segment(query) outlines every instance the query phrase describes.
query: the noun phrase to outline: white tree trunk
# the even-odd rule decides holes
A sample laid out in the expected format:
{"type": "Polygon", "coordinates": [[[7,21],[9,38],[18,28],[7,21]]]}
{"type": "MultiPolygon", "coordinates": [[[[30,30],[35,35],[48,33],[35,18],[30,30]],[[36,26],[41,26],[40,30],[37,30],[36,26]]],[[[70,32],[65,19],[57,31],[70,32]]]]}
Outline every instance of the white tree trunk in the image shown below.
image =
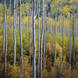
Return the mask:
{"type": "Polygon", "coordinates": [[[7,66],[7,31],[6,18],[6,0],[4,0],[3,3],[3,53],[4,65],[4,77],[6,78],[7,66]]]}
{"type": "Polygon", "coordinates": [[[65,17],[63,15],[63,22],[62,33],[62,61],[64,61],[64,21],[65,17]]]}
{"type": "Polygon", "coordinates": [[[40,68],[40,0],[38,0],[37,4],[38,8],[37,6],[38,10],[37,11],[38,13],[38,78],[39,78],[40,68]]]}
{"type": "Polygon", "coordinates": [[[16,0],[14,0],[14,23],[13,27],[14,31],[14,66],[16,63],[16,0]]]}
{"type": "Polygon", "coordinates": [[[21,60],[21,75],[22,77],[23,67],[23,53],[22,40],[22,19],[21,6],[21,0],[20,1],[20,12],[19,21],[19,25],[20,37],[20,48],[21,60]]]}
{"type": "Polygon", "coordinates": [[[56,22],[55,29],[55,49],[54,58],[54,62],[56,62],[56,46],[57,34],[57,14],[56,12],[55,21],[56,22]]]}
{"type": "Polygon", "coordinates": [[[34,4],[35,4],[34,0],[32,0],[32,7],[33,11],[32,16],[32,24],[33,36],[33,78],[36,78],[36,54],[35,41],[35,17],[34,19],[35,15],[34,4]]]}

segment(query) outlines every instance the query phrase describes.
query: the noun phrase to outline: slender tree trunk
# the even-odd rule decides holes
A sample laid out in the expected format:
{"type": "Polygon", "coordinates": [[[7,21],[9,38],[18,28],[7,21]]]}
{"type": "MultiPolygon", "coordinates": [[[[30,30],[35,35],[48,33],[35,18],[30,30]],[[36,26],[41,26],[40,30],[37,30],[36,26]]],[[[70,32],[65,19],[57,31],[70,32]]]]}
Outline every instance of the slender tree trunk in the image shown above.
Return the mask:
{"type": "Polygon", "coordinates": [[[43,13],[44,16],[43,22],[44,20],[44,25],[43,29],[44,27],[43,32],[43,70],[45,66],[44,67],[45,64],[45,60],[46,52],[45,48],[46,50],[45,45],[46,44],[45,42],[46,40],[45,39],[46,33],[45,35],[46,25],[46,3],[45,5],[46,2],[45,0],[44,5],[44,15],[43,13]]]}
{"type": "Polygon", "coordinates": [[[72,33],[71,26],[71,16],[70,18],[69,21],[70,19],[69,31],[69,62],[71,65],[71,52],[72,54],[71,49],[71,33],[72,35],[71,31],[72,33]]]}
{"type": "Polygon", "coordinates": [[[40,0],[38,0],[38,78],[39,78],[40,68],[40,18],[39,20],[40,16],[40,0]]]}
{"type": "Polygon", "coordinates": [[[16,63],[16,0],[14,0],[14,23],[13,27],[14,31],[14,66],[16,63]]]}
{"type": "Polygon", "coordinates": [[[7,66],[7,33],[6,20],[6,0],[4,0],[3,3],[3,53],[4,65],[4,78],[6,78],[7,66]]]}
{"type": "Polygon", "coordinates": [[[35,16],[37,16],[37,0],[34,0],[35,4],[34,5],[35,16]]]}
{"type": "Polygon", "coordinates": [[[56,22],[55,29],[55,49],[54,58],[54,62],[56,62],[56,46],[57,34],[57,14],[56,12],[55,21],[56,22]]]}
{"type": "Polygon", "coordinates": [[[16,24],[17,28],[19,23],[18,18],[18,2],[20,1],[16,0],[16,21],[17,19],[16,24]]]}
{"type": "Polygon", "coordinates": [[[9,11],[9,29],[11,26],[11,0],[10,0],[9,4],[10,2],[9,11]]]}
{"type": "Polygon", "coordinates": [[[5,49],[5,33],[6,21],[6,7],[5,9],[6,5],[6,0],[3,0],[3,57],[4,59],[5,49]]]}
{"type": "Polygon", "coordinates": [[[43,30],[43,26],[42,29],[40,39],[40,72],[39,76],[41,77],[38,78],[42,78],[42,44],[43,44],[42,40],[43,40],[42,34],[43,30]]]}
{"type": "Polygon", "coordinates": [[[31,63],[31,57],[30,46],[31,42],[30,44],[30,15],[29,6],[29,2],[31,1],[28,0],[27,3],[28,3],[27,6],[28,6],[27,11],[27,37],[28,35],[27,39],[29,40],[29,52],[30,60],[29,60],[31,63]]]}
{"type": "Polygon", "coordinates": [[[22,40],[22,19],[21,6],[21,0],[20,1],[20,7],[19,20],[19,25],[20,37],[20,48],[21,60],[21,71],[20,74],[21,72],[21,76],[22,78],[23,68],[23,53],[22,40]]]}
{"type": "Polygon", "coordinates": [[[64,19],[65,17],[63,15],[63,22],[62,33],[62,61],[64,61],[64,19]]]}
{"type": "Polygon", "coordinates": [[[72,69],[74,67],[75,61],[75,37],[74,24],[74,16],[73,14],[72,24],[72,28],[73,40],[72,53],[72,69]]]}
{"type": "Polygon", "coordinates": [[[71,33],[72,35],[71,31],[72,33],[71,26],[71,18],[70,16],[69,23],[70,23],[69,26],[69,59],[70,69],[69,74],[70,78],[71,78],[71,52],[72,54],[71,48],[71,44],[72,46],[71,41],[71,33]]]}
{"type": "Polygon", "coordinates": [[[76,35],[78,41],[78,26],[77,17],[76,19],[76,35]]]}
{"type": "Polygon", "coordinates": [[[40,78],[42,78],[42,70],[43,66],[42,62],[43,64],[43,58],[42,60],[43,56],[42,58],[43,54],[43,42],[44,32],[45,20],[44,22],[45,18],[45,15],[44,17],[45,13],[45,10],[44,3],[45,5],[44,0],[43,1],[43,8],[42,21],[42,28],[40,40],[40,78]]]}
{"type": "MultiPolygon", "coordinates": [[[[29,22],[29,54],[30,58],[29,61],[31,64],[31,38],[30,40],[31,36],[30,38],[31,33],[30,26],[30,21],[29,22]]],[[[30,20],[30,18],[28,19],[30,20]]]]}
{"type": "Polygon", "coordinates": [[[5,33],[6,33],[5,37],[6,41],[4,42],[6,42],[5,45],[6,43],[5,48],[5,78],[7,77],[7,24],[5,27],[5,33]]]}
{"type": "Polygon", "coordinates": [[[60,37],[61,35],[61,15],[59,19],[60,24],[59,29],[60,37]]]}
{"type": "Polygon", "coordinates": [[[27,40],[28,38],[29,33],[28,35],[29,32],[29,0],[27,0],[27,40]]]}
{"type": "Polygon", "coordinates": [[[35,46],[36,48],[35,43],[35,15],[34,4],[35,4],[34,0],[32,0],[32,6],[33,10],[32,19],[32,24],[33,36],[33,78],[36,78],[36,49],[35,46]]]}

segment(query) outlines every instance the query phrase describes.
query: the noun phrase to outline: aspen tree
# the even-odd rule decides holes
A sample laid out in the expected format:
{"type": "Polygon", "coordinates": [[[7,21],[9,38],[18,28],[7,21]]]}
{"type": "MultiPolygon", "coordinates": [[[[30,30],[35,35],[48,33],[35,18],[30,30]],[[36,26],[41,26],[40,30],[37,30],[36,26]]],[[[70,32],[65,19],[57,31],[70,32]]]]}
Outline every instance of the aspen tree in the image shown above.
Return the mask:
{"type": "Polygon", "coordinates": [[[55,63],[56,61],[56,46],[57,34],[57,14],[56,12],[55,19],[56,24],[55,27],[55,47],[54,58],[55,63]]]}
{"type": "Polygon", "coordinates": [[[32,13],[32,24],[33,36],[33,71],[32,75],[33,73],[33,78],[36,78],[36,50],[35,45],[36,47],[35,42],[35,13],[34,4],[35,4],[34,0],[32,0],[32,8],[33,12],[32,13]]]}
{"type": "Polygon", "coordinates": [[[11,0],[9,2],[9,27],[11,27],[11,0]]]}
{"type": "Polygon", "coordinates": [[[14,37],[14,66],[16,63],[16,0],[14,0],[14,23],[13,27],[14,37]]]}
{"type": "Polygon", "coordinates": [[[4,65],[4,77],[6,78],[7,68],[7,31],[6,18],[6,0],[3,0],[3,53],[4,65]]]}
{"type": "Polygon", "coordinates": [[[62,33],[62,61],[64,61],[64,21],[65,17],[63,15],[63,22],[62,33]]]}
{"type": "Polygon", "coordinates": [[[73,41],[72,52],[72,67],[74,67],[75,61],[75,31],[74,27],[75,29],[74,24],[74,16],[73,14],[72,21],[72,33],[73,39],[72,43],[73,41]]]}
{"type": "Polygon", "coordinates": [[[71,78],[71,55],[72,51],[71,46],[71,36],[72,32],[71,34],[72,30],[71,27],[72,29],[71,24],[71,17],[70,15],[69,22],[69,60],[70,68],[69,75],[71,78]]]}
{"type": "Polygon", "coordinates": [[[42,78],[42,74],[43,64],[42,65],[43,61],[43,56],[42,58],[43,54],[43,41],[44,33],[45,21],[45,15],[44,17],[45,13],[45,9],[44,4],[45,6],[45,1],[43,0],[43,7],[42,20],[42,28],[40,40],[40,78],[42,78]]]}
{"type": "Polygon", "coordinates": [[[38,78],[39,78],[40,68],[40,0],[37,1],[37,5],[38,11],[37,9],[38,15],[38,78]]]}
{"type": "Polygon", "coordinates": [[[21,75],[22,77],[23,67],[23,53],[22,40],[22,19],[21,6],[21,0],[20,1],[20,7],[19,20],[19,25],[20,37],[20,49],[21,61],[21,75]]]}

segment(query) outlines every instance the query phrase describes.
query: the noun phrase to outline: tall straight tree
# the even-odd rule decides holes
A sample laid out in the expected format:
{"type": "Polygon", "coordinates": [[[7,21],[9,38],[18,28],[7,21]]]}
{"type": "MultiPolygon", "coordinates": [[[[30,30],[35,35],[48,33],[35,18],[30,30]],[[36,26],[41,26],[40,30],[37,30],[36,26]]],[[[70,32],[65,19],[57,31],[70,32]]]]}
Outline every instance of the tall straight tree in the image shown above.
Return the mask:
{"type": "Polygon", "coordinates": [[[39,78],[40,68],[40,0],[37,1],[37,5],[38,11],[37,9],[38,15],[38,78],[39,78]]]}
{"type": "Polygon", "coordinates": [[[19,3],[18,5],[19,1],[20,0],[16,0],[16,18],[17,22],[16,20],[16,26],[18,26],[19,22],[18,17],[19,13],[18,15],[18,7],[19,3]]]}
{"type": "Polygon", "coordinates": [[[4,59],[5,47],[5,33],[6,21],[6,0],[3,0],[3,57],[4,59]]]}
{"type": "Polygon", "coordinates": [[[6,22],[6,0],[3,0],[3,53],[4,65],[4,77],[6,78],[7,66],[7,29],[6,25],[7,27],[6,22]]]}
{"type": "Polygon", "coordinates": [[[70,15],[69,22],[69,60],[70,68],[69,75],[71,78],[71,52],[72,54],[71,45],[71,33],[72,35],[71,31],[72,33],[71,27],[72,29],[71,24],[71,17],[70,15]]]}
{"type": "Polygon", "coordinates": [[[72,54],[71,49],[71,33],[72,35],[71,31],[72,32],[71,28],[72,30],[71,23],[71,15],[69,21],[70,19],[69,23],[70,21],[69,28],[69,62],[71,65],[71,52],[72,54]]]}
{"type": "Polygon", "coordinates": [[[35,12],[34,7],[35,9],[34,4],[35,4],[34,0],[32,0],[32,8],[33,12],[32,13],[32,24],[33,36],[33,74],[32,72],[33,76],[32,78],[36,78],[36,54],[35,41],[35,12]]]}
{"type": "Polygon", "coordinates": [[[10,19],[11,15],[11,0],[9,2],[9,27],[11,27],[11,17],[10,19]]]}
{"type": "Polygon", "coordinates": [[[55,49],[54,58],[54,62],[56,62],[56,46],[57,34],[57,14],[56,12],[55,19],[56,24],[55,27],[55,49]]]}
{"type": "MultiPolygon", "coordinates": [[[[29,60],[31,64],[31,42],[30,37],[31,39],[30,34],[31,36],[31,32],[30,27],[31,29],[30,24],[31,26],[30,21],[30,17],[29,20],[29,52],[30,60],[29,60]]],[[[29,12],[29,14],[30,14],[30,13],[29,12]]]]}
{"type": "Polygon", "coordinates": [[[13,30],[14,34],[14,66],[16,63],[16,0],[14,0],[14,23],[13,27],[14,31],[13,30]]]}
{"type": "MultiPolygon", "coordinates": [[[[6,77],[7,67],[7,25],[6,23],[5,30],[5,34],[6,32],[5,39],[6,39],[5,44],[6,44],[5,47],[5,75],[6,77]]],[[[7,16],[7,15],[6,14],[6,16],[7,16]]]]}
{"type": "Polygon", "coordinates": [[[63,21],[62,32],[62,62],[64,59],[64,21],[65,17],[63,15],[63,21]]]}
{"type": "Polygon", "coordinates": [[[40,42],[40,67],[39,78],[42,78],[42,36],[43,26],[41,30],[40,42]]]}
{"type": "Polygon", "coordinates": [[[74,15],[73,13],[72,24],[72,31],[73,39],[72,43],[73,41],[72,52],[72,67],[74,67],[75,61],[75,33],[74,29],[75,31],[74,27],[75,29],[74,24],[74,15]]]}
{"type": "Polygon", "coordinates": [[[20,1],[20,11],[19,15],[20,13],[19,20],[19,25],[20,37],[20,50],[21,52],[20,51],[21,57],[21,75],[22,77],[23,67],[23,54],[22,41],[22,19],[21,6],[21,0],[20,1]]]}
{"type": "Polygon", "coordinates": [[[45,61],[46,51],[46,38],[45,40],[46,33],[45,35],[46,27],[46,1],[44,1],[44,10],[43,14],[44,12],[43,16],[44,14],[43,19],[43,24],[44,22],[43,27],[43,70],[44,68],[45,61]]]}
{"type": "Polygon", "coordinates": [[[28,38],[28,37],[29,33],[28,35],[29,29],[29,0],[27,0],[27,40],[28,38]]]}
{"type": "Polygon", "coordinates": [[[45,13],[45,6],[44,8],[45,4],[45,1],[43,0],[43,7],[42,11],[43,9],[42,18],[42,27],[40,40],[40,78],[42,78],[42,67],[43,63],[42,65],[43,61],[42,57],[43,55],[43,42],[44,32],[45,20],[45,15],[44,17],[45,13]]]}
{"type": "Polygon", "coordinates": [[[61,37],[61,15],[59,18],[60,25],[59,26],[59,31],[61,37]]]}

